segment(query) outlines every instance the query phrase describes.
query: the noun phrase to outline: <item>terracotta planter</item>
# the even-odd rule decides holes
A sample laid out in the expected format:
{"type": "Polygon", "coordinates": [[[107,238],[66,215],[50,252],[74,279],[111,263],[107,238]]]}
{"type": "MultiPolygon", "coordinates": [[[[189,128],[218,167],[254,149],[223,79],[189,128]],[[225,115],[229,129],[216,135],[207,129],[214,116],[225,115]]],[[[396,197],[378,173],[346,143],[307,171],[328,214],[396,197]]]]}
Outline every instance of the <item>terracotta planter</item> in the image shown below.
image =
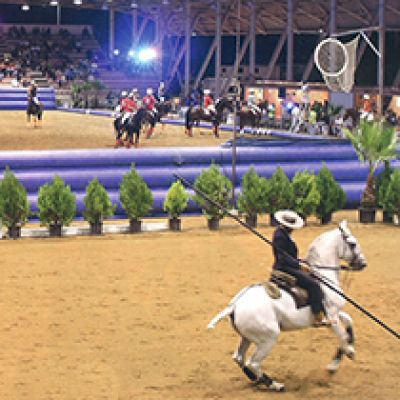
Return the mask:
{"type": "Polygon", "coordinates": [[[132,233],[138,233],[142,231],[142,221],[140,220],[135,219],[131,219],[129,222],[129,232],[132,233]]]}
{"type": "Polygon", "coordinates": [[[101,222],[97,222],[93,223],[90,223],[90,234],[93,235],[101,235],[103,230],[103,223],[101,222]]]}
{"type": "Polygon", "coordinates": [[[207,219],[208,224],[208,228],[211,230],[219,230],[219,227],[220,219],[216,217],[211,217],[213,218],[207,219]]]}
{"type": "Polygon", "coordinates": [[[13,226],[8,228],[8,234],[10,239],[16,239],[21,237],[21,227],[19,226],[13,226]]]}
{"type": "Polygon", "coordinates": [[[360,207],[359,210],[359,221],[362,223],[375,223],[376,208],[368,208],[360,207]]]}
{"type": "Polygon", "coordinates": [[[60,224],[50,224],[49,227],[49,233],[50,237],[61,237],[62,235],[62,225],[60,224]]]}
{"type": "Polygon", "coordinates": [[[384,210],[382,214],[382,221],[383,223],[387,223],[392,224],[393,222],[393,214],[391,212],[387,211],[384,210]]]}
{"type": "Polygon", "coordinates": [[[181,219],[179,218],[170,218],[169,221],[169,229],[172,231],[181,231],[181,219]]]}
{"type": "Polygon", "coordinates": [[[245,216],[245,220],[246,224],[253,228],[256,228],[257,226],[257,214],[250,214],[252,215],[247,215],[245,216]]]}
{"type": "Polygon", "coordinates": [[[324,225],[330,223],[332,220],[332,214],[330,213],[331,214],[324,215],[320,218],[321,224],[324,225]]]}

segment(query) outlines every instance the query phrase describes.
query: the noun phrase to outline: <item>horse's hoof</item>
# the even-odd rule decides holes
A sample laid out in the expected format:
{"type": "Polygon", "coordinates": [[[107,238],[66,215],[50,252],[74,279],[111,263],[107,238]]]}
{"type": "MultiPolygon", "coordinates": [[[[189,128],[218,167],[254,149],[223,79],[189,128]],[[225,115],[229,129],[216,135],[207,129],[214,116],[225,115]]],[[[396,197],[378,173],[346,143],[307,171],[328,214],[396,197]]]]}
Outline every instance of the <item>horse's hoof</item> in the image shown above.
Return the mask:
{"type": "Polygon", "coordinates": [[[329,373],[332,374],[336,373],[339,367],[339,362],[338,360],[334,360],[329,364],[328,364],[326,368],[329,373]]]}
{"type": "Polygon", "coordinates": [[[274,381],[272,381],[272,382],[268,387],[269,390],[277,392],[281,392],[285,391],[285,385],[282,383],[274,381]]]}
{"type": "Polygon", "coordinates": [[[348,345],[344,350],[344,351],[346,355],[349,359],[354,360],[355,358],[355,350],[353,346],[352,345],[348,345]]]}

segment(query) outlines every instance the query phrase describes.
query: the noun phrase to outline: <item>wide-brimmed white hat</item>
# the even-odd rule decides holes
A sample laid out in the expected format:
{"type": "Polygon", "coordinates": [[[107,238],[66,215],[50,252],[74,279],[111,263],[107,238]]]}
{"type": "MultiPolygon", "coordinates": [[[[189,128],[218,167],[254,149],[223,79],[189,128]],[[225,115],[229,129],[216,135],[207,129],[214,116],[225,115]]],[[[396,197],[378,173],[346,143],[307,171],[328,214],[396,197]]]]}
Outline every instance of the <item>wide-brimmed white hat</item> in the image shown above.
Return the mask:
{"type": "Polygon", "coordinates": [[[278,223],[291,229],[299,229],[303,227],[304,225],[304,221],[296,212],[289,210],[280,210],[275,213],[274,216],[275,219],[278,223]]]}

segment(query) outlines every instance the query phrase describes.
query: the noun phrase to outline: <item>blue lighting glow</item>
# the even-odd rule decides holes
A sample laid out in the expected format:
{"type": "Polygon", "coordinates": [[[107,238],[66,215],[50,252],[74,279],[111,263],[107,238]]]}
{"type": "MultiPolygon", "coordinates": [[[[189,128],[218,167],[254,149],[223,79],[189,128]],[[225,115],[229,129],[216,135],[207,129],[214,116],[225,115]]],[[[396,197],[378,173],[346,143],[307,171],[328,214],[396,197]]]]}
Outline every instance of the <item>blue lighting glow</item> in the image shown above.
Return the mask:
{"type": "Polygon", "coordinates": [[[137,58],[138,61],[142,63],[147,63],[157,58],[157,53],[155,49],[153,48],[142,48],[142,49],[138,51],[137,58]]]}

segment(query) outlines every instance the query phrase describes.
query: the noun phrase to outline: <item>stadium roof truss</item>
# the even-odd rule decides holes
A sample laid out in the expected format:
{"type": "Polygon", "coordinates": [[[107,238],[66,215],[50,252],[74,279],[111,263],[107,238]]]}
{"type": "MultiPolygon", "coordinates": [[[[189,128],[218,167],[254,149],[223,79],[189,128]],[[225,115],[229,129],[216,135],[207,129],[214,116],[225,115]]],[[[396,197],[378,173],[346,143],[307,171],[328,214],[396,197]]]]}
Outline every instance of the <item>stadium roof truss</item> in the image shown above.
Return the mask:
{"type": "MultiPolygon", "coordinates": [[[[360,29],[369,29],[374,26],[379,33],[379,49],[384,54],[384,31],[400,31],[400,15],[399,0],[212,0],[83,0],[80,6],[73,5],[73,0],[59,0],[59,8],[68,7],[76,7],[108,10],[110,17],[110,26],[114,28],[115,12],[132,13],[132,45],[139,45],[146,24],[154,23],[156,27],[155,45],[159,45],[167,38],[176,43],[170,47],[174,54],[174,62],[170,69],[169,83],[178,74],[181,62],[185,62],[185,75],[183,79],[185,92],[189,94],[190,76],[190,38],[195,35],[215,37],[211,47],[195,79],[195,85],[199,84],[213,55],[215,54],[216,95],[227,89],[219,81],[221,69],[221,36],[226,35],[241,35],[245,38],[236,56],[232,76],[234,76],[246,51],[250,50],[249,73],[254,75],[255,67],[255,34],[276,34],[281,35],[269,63],[267,75],[270,75],[286,43],[287,61],[286,80],[293,80],[294,37],[295,33],[307,33],[319,35],[320,40],[332,33],[360,29]]],[[[21,0],[17,1],[5,0],[0,3],[37,5],[42,6],[50,4],[48,0],[21,0]]],[[[313,68],[313,61],[311,57],[303,73],[303,80],[307,80],[313,68]]],[[[111,56],[114,49],[114,29],[110,30],[109,51],[111,56]]],[[[382,86],[383,74],[383,56],[378,69],[378,81],[382,86]]],[[[359,47],[357,58],[359,62],[366,48],[364,44],[359,47]]],[[[400,85],[400,69],[393,84],[400,85]]]]}

